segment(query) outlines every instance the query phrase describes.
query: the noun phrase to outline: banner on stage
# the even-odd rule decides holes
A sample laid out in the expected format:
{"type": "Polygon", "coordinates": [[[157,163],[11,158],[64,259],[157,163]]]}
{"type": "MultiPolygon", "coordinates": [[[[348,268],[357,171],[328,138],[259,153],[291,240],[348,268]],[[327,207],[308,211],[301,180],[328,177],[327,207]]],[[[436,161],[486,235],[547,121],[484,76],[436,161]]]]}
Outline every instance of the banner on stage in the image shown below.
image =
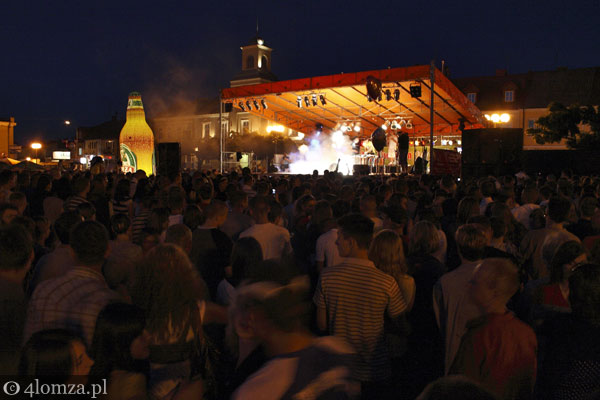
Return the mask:
{"type": "Polygon", "coordinates": [[[457,152],[449,150],[437,149],[433,149],[434,153],[434,160],[431,173],[435,175],[447,175],[460,176],[461,170],[461,154],[457,152]]]}

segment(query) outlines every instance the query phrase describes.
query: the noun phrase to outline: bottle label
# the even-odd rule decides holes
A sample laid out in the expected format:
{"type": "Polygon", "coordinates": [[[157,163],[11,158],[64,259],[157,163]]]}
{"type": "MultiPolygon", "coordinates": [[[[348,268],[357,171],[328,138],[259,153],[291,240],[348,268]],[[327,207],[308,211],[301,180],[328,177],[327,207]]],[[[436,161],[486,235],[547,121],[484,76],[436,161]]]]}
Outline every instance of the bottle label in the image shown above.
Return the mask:
{"type": "Polygon", "coordinates": [[[133,151],[124,143],[120,143],[120,153],[122,164],[122,169],[121,167],[123,173],[129,173],[127,172],[135,173],[137,170],[137,159],[133,151]]]}
{"type": "Polygon", "coordinates": [[[138,108],[143,109],[143,104],[141,99],[131,99],[131,97],[128,101],[128,109],[138,108]]]}

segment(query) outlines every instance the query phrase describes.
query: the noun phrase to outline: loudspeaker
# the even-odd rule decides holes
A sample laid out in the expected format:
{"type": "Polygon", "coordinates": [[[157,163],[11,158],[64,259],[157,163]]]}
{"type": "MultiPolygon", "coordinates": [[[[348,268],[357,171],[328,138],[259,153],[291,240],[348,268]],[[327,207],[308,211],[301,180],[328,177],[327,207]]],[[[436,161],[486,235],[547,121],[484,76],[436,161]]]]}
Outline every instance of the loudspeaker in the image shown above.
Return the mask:
{"type": "Polygon", "coordinates": [[[158,143],[158,156],[157,160],[158,164],[158,175],[165,175],[167,176],[171,174],[180,172],[181,168],[181,150],[180,143],[172,142],[174,143],[158,143]]]}
{"type": "Polygon", "coordinates": [[[368,165],[354,164],[353,167],[353,175],[357,176],[368,175],[370,174],[370,166],[368,165]]]}
{"type": "Polygon", "coordinates": [[[484,129],[477,129],[465,130],[462,135],[462,164],[509,164],[520,163],[523,145],[523,130],[511,128],[486,128],[484,129]]]}
{"type": "Polygon", "coordinates": [[[497,176],[516,173],[521,166],[523,147],[523,130],[511,128],[487,128],[483,129],[472,129],[463,131],[462,138],[462,173],[463,177],[483,176],[491,174],[497,176]]]}

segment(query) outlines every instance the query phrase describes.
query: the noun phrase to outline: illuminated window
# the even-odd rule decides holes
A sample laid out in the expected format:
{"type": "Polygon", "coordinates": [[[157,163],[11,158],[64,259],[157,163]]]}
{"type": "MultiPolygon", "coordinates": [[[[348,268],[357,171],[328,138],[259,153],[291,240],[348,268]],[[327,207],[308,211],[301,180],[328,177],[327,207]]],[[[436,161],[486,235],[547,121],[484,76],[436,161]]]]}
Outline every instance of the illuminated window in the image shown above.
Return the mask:
{"type": "Polygon", "coordinates": [[[229,132],[229,121],[223,121],[221,125],[222,133],[223,135],[227,135],[229,132]]]}
{"type": "Polygon", "coordinates": [[[250,56],[247,57],[246,62],[246,69],[253,69],[254,67],[254,57],[250,55],[250,56]]]}
{"type": "Polygon", "coordinates": [[[210,122],[205,122],[204,124],[203,122],[202,138],[205,138],[210,136],[210,122]]]}
{"type": "Polygon", "coordinates": [[[248,119],[242,119],[240,122],[240,131],[243,133],[249,133],[250,131],[250,120],[248,119]]]}
{"type": "Polygon", "coordinates": [[[471,103],[475,104],[477,97],[477,93],[467,93],[467,97],[471,103]]]}
{"type": "Polygon", "coordinates": [[[508,90],[504,91],[504,101],[507,102],[514,102],[514,90],[508,90]]]}
{"type": "Polygon", "coordinates": [[[267,57],[263,55],[261,58],[261,63],[260,68],[263,69],[268,69],[268,62],[267,57]]]}

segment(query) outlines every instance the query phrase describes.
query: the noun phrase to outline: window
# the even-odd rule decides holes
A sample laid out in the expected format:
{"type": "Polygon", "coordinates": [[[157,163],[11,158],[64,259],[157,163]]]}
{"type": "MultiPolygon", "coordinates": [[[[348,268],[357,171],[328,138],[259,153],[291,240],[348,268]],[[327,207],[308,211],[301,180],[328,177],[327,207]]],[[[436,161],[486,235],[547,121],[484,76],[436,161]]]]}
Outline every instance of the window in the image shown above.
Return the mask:
{"type": "Polygon", "coordinates": [[[203,122],[202,137],[203,138],[205,138],[210,136],[210,122],[205,122],[204,124],[203,122]]]}
{"type": "Polygon", "coordinates": [[[474,104],[475,104],[477,97],[477,93],[467,93],[467,97],[470,102],[474,104]]]}
{"type": "Polygon", "coordinates": [[[250,120],[246,119],[242,119],[240,122],[240,128],[241,133],[250,133],[250,120]]]}
{"type": "Polygon", "coordinates": [[[223,121],[221,124],[222,133],[225,137],[226,136],[229,134],[229,121],[223,121]]]}
{"type": "Polygon", "coordinates": [[[514,90],[508,90],[504,91],[504,101],[507,102],[514,102],[514,90]]]}
{"type": "Polygon", "coordinates": [[[247,57],[246,62],[246,69],[253,69],[254,67],[254,57],[250,55],[250,56],[247,57]]]}
{"type": "Polygon", "coordinates": [[[267,57],[263,55],[260,59],[260,63],[259,68],[264,69],[268,69],[268,62],[267,57]]]}

